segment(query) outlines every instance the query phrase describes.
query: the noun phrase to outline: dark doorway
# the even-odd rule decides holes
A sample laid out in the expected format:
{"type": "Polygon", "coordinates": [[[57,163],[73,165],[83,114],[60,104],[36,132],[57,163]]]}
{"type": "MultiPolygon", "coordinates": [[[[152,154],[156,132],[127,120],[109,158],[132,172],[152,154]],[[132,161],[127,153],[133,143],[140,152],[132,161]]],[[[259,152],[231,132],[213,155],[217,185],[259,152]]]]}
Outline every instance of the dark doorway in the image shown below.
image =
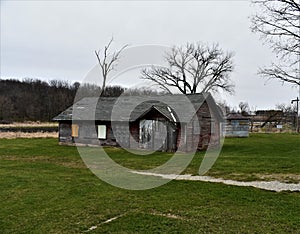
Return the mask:
{"type": "Polygon", "coordinates": [[[169,123],[168,121],[164,120],[147,120],[145,119],[140,121],[139,128],[139,136],[140,148],[155,150],[170,151],[174,151],[176,148],[177,134],[176,127],[169,123]]]}

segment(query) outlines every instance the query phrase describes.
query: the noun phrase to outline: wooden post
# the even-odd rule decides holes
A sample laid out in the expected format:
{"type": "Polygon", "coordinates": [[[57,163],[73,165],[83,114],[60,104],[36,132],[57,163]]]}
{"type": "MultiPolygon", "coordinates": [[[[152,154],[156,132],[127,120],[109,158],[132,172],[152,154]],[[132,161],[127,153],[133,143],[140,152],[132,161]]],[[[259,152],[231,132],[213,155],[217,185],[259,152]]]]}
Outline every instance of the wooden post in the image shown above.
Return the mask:
{"type": "Polygon", "coordinates": [[[290,102],[292,103],[290,104],[293,104],[293,102],[296,102],[296,110],[297,108],[296,115],[296,132],[299,133],[299,115],[298,117],[299,113],[299,98],[298,97],[290,102]]]}

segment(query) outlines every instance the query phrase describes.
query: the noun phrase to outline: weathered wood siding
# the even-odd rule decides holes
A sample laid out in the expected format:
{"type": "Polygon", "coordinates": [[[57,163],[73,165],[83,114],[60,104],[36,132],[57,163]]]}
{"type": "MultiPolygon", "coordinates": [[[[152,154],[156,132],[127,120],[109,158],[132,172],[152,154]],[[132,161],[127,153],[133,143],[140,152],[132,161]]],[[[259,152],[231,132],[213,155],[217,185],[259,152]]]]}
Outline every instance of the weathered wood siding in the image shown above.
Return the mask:
{"type": "Polygon", "coordinates": [[[139,147],[139,121],[137,121],[130,124],[130,132],[131,136],[129,136],[130,138],[130,143],[129,147],[131,148],[138,149],[139,147]]]}
{"type": "Polygon", "coordinates": [[[190,122],[186,124],[182,124],[178,131],[178,135],[177,146],[180,151],[192,151],[196,149],[201,150],[206,149],[209,145],[214,146],[219,145],[220,141],[220,123],[216,116],[212,113],[211,113],[207,102],[204,102],[203,104],[196,113],[199,122],[197,124],[197,119],[195,115],[190,122]]]}
{"type": "Polygon", "coordinates": [[[73,143],[72,134],[71,123],[66,121],[67,122],[59,122],[59,142],[62,143],[69,144],[73,143]]]}
{"type": "MultiPolygon", "coordinates": [[[[178,149],[181,151],[189,151],[206,149],[210,143],[210,145],[217,145],[220,141],[220,125],[217,119],[210,111],[208,104],[205,101],[196,113],[200,122],[197,122],[195,117],[188,123],[172,123],[164,116],[155,110],[151,111],[141,118],[141,119],[161,121],[166,125],[167,133],[166,139],[161,139],[158,132],[153,132],[154,143],[153,148],[160,144],[163,151],[175,151],[178,149]],[[210,132],[212,128],[214,131],[210,132]]],[[[89,121],[78,121],[79,132],[78,137],[72,137],[72,126],[71,122],[63,121],[59,122],[59,142],[72,144],[73,143],[77,143],[89,145],[98,145],[121,146],[125,148],[140,148],[140,120],[138,120],[128,125],[122,122],[115,122],[112,127],[111,122],[106,122],[96,121],[96,123],[89,121]],[[97,125],[106,125],[106,139],[98,139],[97,125]]]]}
{"type": "Polygon", "coordinates": [[[249,137],[249,120],[227,120],[226,127],[226,137],[249,137]]]}

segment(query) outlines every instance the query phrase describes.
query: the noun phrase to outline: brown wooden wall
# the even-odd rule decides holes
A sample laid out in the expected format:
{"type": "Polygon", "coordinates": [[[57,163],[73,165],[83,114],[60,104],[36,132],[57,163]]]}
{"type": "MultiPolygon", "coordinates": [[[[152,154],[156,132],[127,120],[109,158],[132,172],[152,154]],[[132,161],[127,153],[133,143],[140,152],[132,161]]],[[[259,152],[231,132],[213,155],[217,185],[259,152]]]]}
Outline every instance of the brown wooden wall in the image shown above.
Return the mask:
{"type": "MultiPolygon", "coordinates": [[[[113,130],[112,127],[111,122],[104,122],[96,121],[96,123],[88,121],[81,121],[77,123],[79,127],[79,135],[75,138],[72,137],[72,125],[70,121],[61,121],[59,124],[59,142],[69,144],[76,143],[96,145],[121,146],[125,148],[139,148],[139,119],[136,122],[130,123],[130,135],[128,131],[128,125],[121,122],[116,122],[113,130]],[[106,139],[98,139],[97,132],[97,125],[106,125],[107,128],[106,139]],[[114,136],[117,135],[118,139],[114,136]]],[[[206,149],[211,141],[211,145],[215,145],[219,144],[220,138],[220,126],[219,122],[214,115],[210,113],[208,104],[205,101],[196,113],[199,120],[199,130],[197,127],[196,118],[194,117],[190,123],[176,123],[177,131],[177,148],[181,151],[189,151],[206,149]],[[214,124],[215,132],[211,134],[211,125],[214,124]],[[211,119],[215,119],[214,123],[211,119]]],[[[142,119],[160,119],[166,121],[168,120],[161,114],[154,111],[146,114],[142,119]]],[[[176,150],[173,146],[172,151],[176,150]]]]}
{"type": "Polygon", "coordinates": [[[206,101],[203,104],[196,113],[199,121],[198,125],[196,122],[197,118],[193,117],[190,123],[185,124],[181,124],[181,126],[178,130],[178,138],[177,143],[179,151],[187,151],[202,150],[207,148],[209,144],[212,146],[218,145],[220,142],[220,122],[213,113],[212,114],[206,101]],[[212,124],[214,124],[214,128],[215,132],[211,133],[212,124]],[[198,126],[201,129],[197,129],[198,126]]]}
{"type": "Polygon", "coordinates": [[[64,143],[68,144],[69,143],[73,143],[72,138],[72,134],[71,123],[66,121],[67,122],[60,122],[59,125],[59,141],[60,143],[64,143]]]}

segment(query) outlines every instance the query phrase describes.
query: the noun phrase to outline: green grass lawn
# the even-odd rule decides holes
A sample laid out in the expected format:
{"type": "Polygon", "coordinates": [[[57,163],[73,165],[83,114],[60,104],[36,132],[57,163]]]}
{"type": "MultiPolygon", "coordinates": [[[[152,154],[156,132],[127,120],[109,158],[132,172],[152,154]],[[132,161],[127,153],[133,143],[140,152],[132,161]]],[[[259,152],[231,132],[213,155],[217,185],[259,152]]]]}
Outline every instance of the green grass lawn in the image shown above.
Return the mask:
{"type": "MultiPolygon", "coordinates": [[[[0,139],[0,233],[83,233],[93,226],[98,227],[88,233],[205,233],[300,233],[300,193],[294,192],[283,192],[279,193],[252,188],[229,186],[221,184],[187,181],[173,181],[161,187],[144,191],[132,191],[117,188],[103,182],[95,176],[87,169],[79,156],[75,147],[65,146],[58,146],[56,139],[18,139],[10,140],[0,139]],[[119,217],[108,223],[103,222],[114,217],[119,217]]],[[[261,175],[282,176],[287,175],[291,176],[300,174],[299,146],[300,136],[289,134],[256,134],[246,139],[226,139],[222,153],[213,167],[208,174],[227,178],[252,179],[261,175]]],[[[136,169],[146,169],[155,167],[168,160],[172,154],[164,153],[158,153],[148,156],[132,155],[121,149],[105,148],[111,157],[122,165],[136,169]]],[[[196,174],[204,153],[197,153],[186,173],[196,174]]]]}
{"type": "MultiPolygon", "coordinates": [[[[285,182],[300,182],[300,135],[294,134],[253,134],[248,138],[226,138],[221,154],[212,168],[208,173],[208,175],[229,179],[233,179],[246,181],[257,180],[274,180],[274,179],[285,182]]],[[[199,166],[203,156],[203,153],[198,153],[192,162],[190,167],[186,171],[186,173],[197,174],[199,166]]]]}

